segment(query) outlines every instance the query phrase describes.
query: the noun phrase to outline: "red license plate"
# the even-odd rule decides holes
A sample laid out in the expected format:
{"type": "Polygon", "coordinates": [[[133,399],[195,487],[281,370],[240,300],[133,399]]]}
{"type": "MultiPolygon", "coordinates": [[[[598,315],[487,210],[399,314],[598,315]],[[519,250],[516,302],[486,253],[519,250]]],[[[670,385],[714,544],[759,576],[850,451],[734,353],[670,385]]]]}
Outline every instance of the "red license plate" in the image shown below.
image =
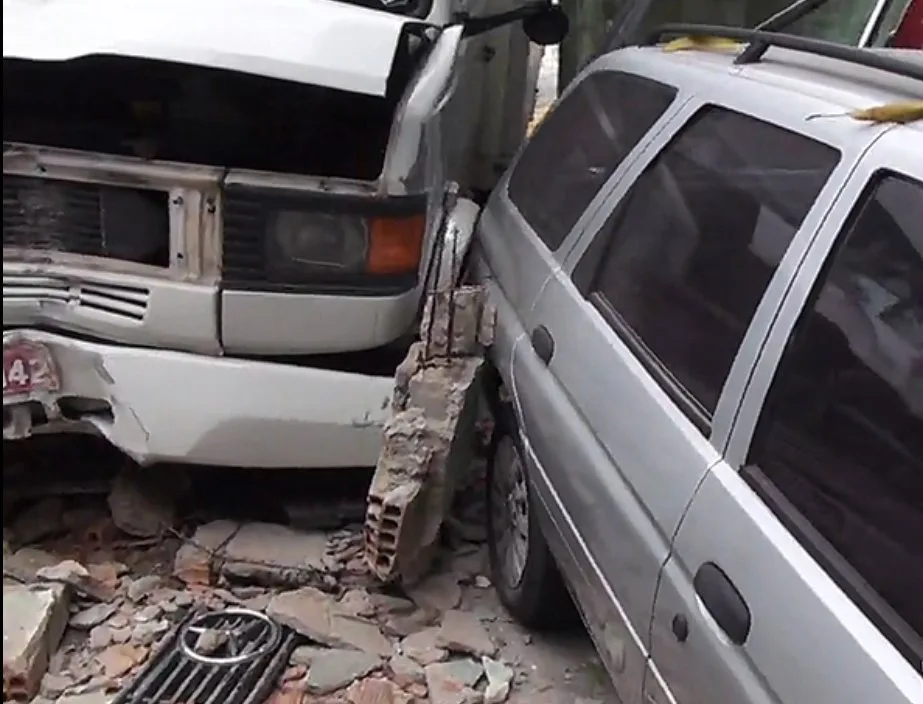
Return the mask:
{"type": "Polygon", "coordinates": [[[60,383],[56,367],[50,351],[44,345],[26,341],[3,343],[3,396],[17,396],[39,391],[55,391],[59,389],[60,383]]]}

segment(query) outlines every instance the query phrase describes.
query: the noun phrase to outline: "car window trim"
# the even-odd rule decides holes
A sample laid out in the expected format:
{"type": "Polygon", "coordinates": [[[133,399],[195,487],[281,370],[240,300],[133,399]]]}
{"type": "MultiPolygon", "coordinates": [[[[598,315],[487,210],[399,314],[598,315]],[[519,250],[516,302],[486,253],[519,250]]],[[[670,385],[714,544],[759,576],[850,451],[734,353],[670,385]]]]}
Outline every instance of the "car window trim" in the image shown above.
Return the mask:
{"type": "Polygon", "coordinates": [[[664,141],[649,155],[624,191],[613,209],[601,220],[591,240],[578,259],[571,274],[571,280],[578,291],[600,315],[610,329],[629,350],[668,397],[705,438],[711,438],[713,417],[679,381],[618,313],[615,307],[601,291],[595,289],[602,270],[602,265],[616,238],[603,232],[603,228],[607,222],[619,223],[623,217],[631,196],[632,189],[651,166],[695,117],[700,114],[704,106],[698,106],[671,130],[664,141]]]}
{"type": "MultiPolygon", "coordinates": [[[[550,108],[552,112],[573,94],[584,81],[598,74],[615,74],[643,80],[660,87],[672,95],[665,109],[651,125],[645,134],[632,148],[603,183],[569,230],[556,247],[551,248],[522,211],[510,193],[510,184],[531,141],[524,142],[496,188],[502,194],[502,198],[522,225],[559,261],[567,256],[592,220],[595,213],[603,206],[614,189],[613,185],[629,171],[637,160],[676,116],[678,111],[691,99],[680,86],[661,77],[644,72],[600,62],[589,66],[572,80],[550,108]]],[[[607,121],[607,126],[612,127],[611,122],[607,121]]]]}
{"type": "Polygon", "coordinates": [[[908,662],[919,671],[923,671],[923,634],[919,634],[896,613],[859,573],[787,498],[781,490],[765,475],[757,464],[747,464],[740,469],[739,475],[782,525],[843,593],[908,662]]]}
{"type": "MultiPolygon", "coordinates": [[[[667,136],[662,140],[652,138],[639,158],[640,167],[614,203],[613,209],[605,213],[605,206],[613,201],[615,189],[596,194],[605,196],[590,223],[596,225],[584,250],[575,254],[576,246],[569,256],[573,256],[570,278],[581,295],[593,306],[610,328],[629,349],[660,387],[694,426],[707,438],[711,438],[724,391],[733,372],[733,363],[722,388],[714,414],[709,412],[675,376],[617,312],[613,304],[599,291],[594,289],[614,237],[602,231],[608,221],[618,223],[623,217],[633,188],[690,124],[711,109],[732,113],[758,121],[769,126],[821,144],[836,151],[837,159],[826,182],[822,185],[821,192],[834,176],[843,158],[842,150],[832,144],[751,113],[710,100],[694,101],[690,98],[682,103],[656,137],[667,136]]],[[[797,236],[811,212],[817,207],[819,192],[795,234],[797,236]]],[[[738,354],[745,341],[752,320],[738,348],[738,354]]],[[[663,183],[665,187],[676,188],[674,183],[663,183]]],[[[617,229],[615,224],[610,231],[617,229]]]]}
{"type": "Polygon", "coordinates": [[[604,321],[634,356],[664,392],[687,418],[702,434],[705,438],[709,438],[712,430],[712,418],[685,387],[681,384],[663,363],[647,346],[629,325],[621,317],[606,297],[600,291],[591,291],[585,298],[602,317],[604,321]]]}
{"type": "Polygon", "coordinates": [[[562,267],[571,277],[589,249],[597,242],[602,228],[616,210],[620,207],[626,196],[648,167],[675,137],[701,106],[695,99],[695,95],[682,92],[635,150],[604,185],[586,210],[584,223],[578,222],[578,227],[568,236],[572,241],[569,248],[558,250],[562,255],[562,267]]]}

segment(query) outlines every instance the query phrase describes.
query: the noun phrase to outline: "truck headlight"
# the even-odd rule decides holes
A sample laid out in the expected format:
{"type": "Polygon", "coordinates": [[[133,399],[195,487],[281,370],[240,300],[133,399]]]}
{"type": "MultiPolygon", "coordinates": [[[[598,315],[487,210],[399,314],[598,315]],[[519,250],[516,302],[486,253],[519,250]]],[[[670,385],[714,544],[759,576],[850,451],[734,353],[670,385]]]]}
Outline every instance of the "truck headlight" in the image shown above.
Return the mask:
{"type": "Polygon", "coordinates": [[[276,212],[268,220],[267,244],[269,260],[277,270],[324,271],[349,273],[398,274],[416,271],[420,261],[426,219],[422,214],[406,217],[366,217],[335,213],[284,210],[276,212]]]}
{"type": "Polygon", "coordinates": [[[369,247],[369,228],[365,219],[346,215],[314,212],[280,211],[270,218],[267,242],[272,250],[289,264],[347,271],[362,271],[369,247]]]}
{"type": "Polygon", "coordinates": [[[397,196],[323,194],[232,184],[225,187],[222,202],[222,248],[221,277],[225,290],[278,291],[295,293],[362,292],[383,293],[408,291],[418,282],[427,222],[428,194],[397,196]]]}

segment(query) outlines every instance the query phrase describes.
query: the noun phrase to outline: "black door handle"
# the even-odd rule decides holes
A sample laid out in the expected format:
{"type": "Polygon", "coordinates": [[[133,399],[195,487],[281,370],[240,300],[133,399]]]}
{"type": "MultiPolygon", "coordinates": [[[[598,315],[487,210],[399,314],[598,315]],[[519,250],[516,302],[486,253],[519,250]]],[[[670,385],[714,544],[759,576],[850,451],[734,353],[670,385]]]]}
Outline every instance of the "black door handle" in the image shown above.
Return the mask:
{"type": "Polygon", "coordinates": [[[734,584],[717,564],[708,562],[700,566],[693,579],[693,586],[700,599],[716,622],[734,644],[741,645],[747,640],[752,624],[752,618],[748,605],[734,584]]]}
{"type": "Polygon", "coordinates": [[[531,331],[530,340],[533,348],[537,355],[545,364],[549,363],[554,353],[554,339],[549,330],[544,325],[539,325],[531,331]]]}

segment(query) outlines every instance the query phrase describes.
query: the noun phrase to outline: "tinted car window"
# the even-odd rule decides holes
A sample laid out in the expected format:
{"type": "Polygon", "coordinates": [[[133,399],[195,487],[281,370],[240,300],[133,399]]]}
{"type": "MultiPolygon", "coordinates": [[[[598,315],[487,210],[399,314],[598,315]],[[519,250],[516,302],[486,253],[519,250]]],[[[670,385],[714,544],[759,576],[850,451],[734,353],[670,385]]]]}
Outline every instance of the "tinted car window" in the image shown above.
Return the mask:
{"type": "Polygon", "coordinates": [[[756,119],[711,106],[696,115],[637,180],[590,247],[575,272],[575,280],[662,383],[678,391],[693,416],[705,422],[713,410],[750,321],[786,249],[838,160],[838,152],[828,146],[756,119]]]}
{"type": "Polygon", "coordinates": [[[612,72],[597,72],[588,76],[549,114],[525,149],[511,175],[508,189],[510,198],[522,215],[550,249],[556,250],[603,184],[668,107],[676,93],[674,88],[634,75],[612,72]]]}
{"type": "MultiPolygon", "coordinates": [[[[923,184],[900,177],[884,176],[857,209],[791,337],[756,430],[750,460],[804,518],[919,637],[923,630],[923,226],[923,184]]],[[[885,619],[889,632],[901,632],[900,623],[885,619]]]]}

